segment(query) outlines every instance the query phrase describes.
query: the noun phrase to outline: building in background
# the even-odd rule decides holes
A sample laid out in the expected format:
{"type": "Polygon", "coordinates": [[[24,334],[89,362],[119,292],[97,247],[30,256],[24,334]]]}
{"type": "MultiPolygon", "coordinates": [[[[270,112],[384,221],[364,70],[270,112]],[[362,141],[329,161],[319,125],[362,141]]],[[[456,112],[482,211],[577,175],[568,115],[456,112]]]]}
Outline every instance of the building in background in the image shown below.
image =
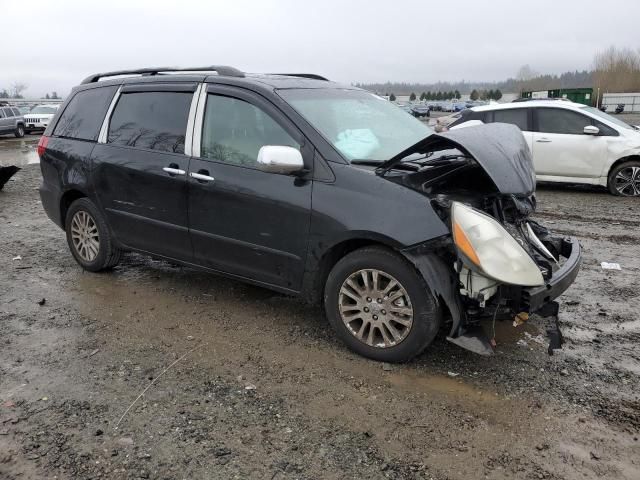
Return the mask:
{"type": "Polygon", "coordinates": [[[570,88],[568,89],[557,89],[537,91],[523,91],[520,98],[531,98],[535,99],[554,98],[563,98],[574,102],[590,106],[594,105],[593,88],[570,88]]]}
{"type": "Polygon", "coordinates": [[[624,105],[624,113],[636,113],[640,112],[640,92],[637,93],[604,93],[602,96],[602,100],[601,104],[608,112],[615,111],[615,108],[620,104],[624,105]]]}

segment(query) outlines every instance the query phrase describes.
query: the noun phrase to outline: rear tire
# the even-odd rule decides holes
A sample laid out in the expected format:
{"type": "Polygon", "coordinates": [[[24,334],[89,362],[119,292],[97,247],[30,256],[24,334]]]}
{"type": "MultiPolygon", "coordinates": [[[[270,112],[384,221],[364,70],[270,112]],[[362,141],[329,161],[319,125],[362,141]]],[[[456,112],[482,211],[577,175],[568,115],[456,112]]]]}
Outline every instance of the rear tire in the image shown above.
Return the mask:
{"type": "Polygon", "coordinates": [[[14,133],[14,134],[16,138],[20,138],[24,137],[25,133],[25,131],[24,126],[20,125],[18,125],[14,133]]]}
{"type": "Polygon", "coordinates": [[[325,286],[324,303],[327,317],[338,336],[351,350],[365,357],[384,362],[405,362],[419,354],[434,340],[441,324],[441,312],[425,281],[411,264],[398,253],[384,247],[374,246],[358,249],[339,260],[330,273],[325,286]]]}
{"type": "Polygon", "coordinates": [[[608,178],[608,189],[611,194],[618,196],[640,196],[640,160],[630,160],[621,163],[612,169],[608,178]]]}
{"type": "Polygon", "coordinates": [[[94,272],[110,269],[119,263],[123,251],[116,247],[109,229],[103,216],[96,206],[87,198],[80,198],[72,203],[67,212],[65,222],[65,227],[68,245],[74,258],[83,269],[94,272]]]}

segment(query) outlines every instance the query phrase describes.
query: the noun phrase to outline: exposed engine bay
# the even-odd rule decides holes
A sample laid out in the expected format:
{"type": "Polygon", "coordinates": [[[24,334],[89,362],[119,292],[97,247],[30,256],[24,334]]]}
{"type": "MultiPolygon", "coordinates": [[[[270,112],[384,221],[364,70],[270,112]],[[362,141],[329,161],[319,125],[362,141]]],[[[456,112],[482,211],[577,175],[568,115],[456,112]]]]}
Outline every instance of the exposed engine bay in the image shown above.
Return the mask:
{"type": "Polygon", "coordinates": [[[485,335],[479,325],[483,319],[501,320],[509,319],[518,324],[527,320],[530,313],[537,312],[549,318],[550,353],[561,346],[562,338],[557,325],[557,303],[553,301],[576,277],[580,262],[579,244],[574,240],[554,235],[547,229],[530,218],[536,209],[535,180],[529,150],[519,130],[511,125],[493,124],[429,137],[377,170],[379,175],[424,194],[452,233],[451,237],[404,252],[420,270],[451,313],[452,325],[448,340],[480,354],[492,354],[494,345],[485,335]]]}

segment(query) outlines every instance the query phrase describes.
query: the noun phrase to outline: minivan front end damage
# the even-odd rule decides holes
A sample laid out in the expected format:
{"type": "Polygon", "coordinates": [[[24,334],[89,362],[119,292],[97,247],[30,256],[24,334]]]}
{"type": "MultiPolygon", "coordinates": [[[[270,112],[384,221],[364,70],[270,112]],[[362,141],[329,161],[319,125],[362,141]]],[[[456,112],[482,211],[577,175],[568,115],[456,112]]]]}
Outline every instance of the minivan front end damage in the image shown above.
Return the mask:
{"type": "Polygon", "coordinates": [[[421,164],[410,173],[388,174],[388,179],[424,193],[452,234],[403,249],[403,253],[422,274],[435,297],[447,307],[452,321],[447,340],[482,355],[492,355],[494,343],[485,335],[480,325],[482,321],[511,319],[517,325],[527,320],[530,314],[536,313],[547,321],[546,329],[550,340],[549,353],[563,344],[558,324],[558,305],[555,301],[575,280],[581,264],[581,249],[577,240],[556,235],[530,218],[536,208],[535,179],[529,151],[519,130],[511,125],[492,124],[429,137],[385,166],[385,173],[396,167],[402,158],[419,153],[430,160],[421,164]]]}

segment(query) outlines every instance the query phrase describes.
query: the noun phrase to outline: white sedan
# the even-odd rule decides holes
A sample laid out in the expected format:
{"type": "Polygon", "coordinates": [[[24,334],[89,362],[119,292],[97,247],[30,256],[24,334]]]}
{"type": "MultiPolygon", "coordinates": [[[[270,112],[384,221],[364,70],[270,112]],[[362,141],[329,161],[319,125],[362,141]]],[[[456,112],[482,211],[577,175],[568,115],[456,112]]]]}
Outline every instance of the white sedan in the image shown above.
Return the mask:
{"type": "Polygon", "coordinates": [[[595,108],[567,101],[557,100],[533,101],[475,107],[464,111],[460,118],[450,125],[450,129],[472,126],[483,123],[500,122],[514,124],[521,129],[531,151],[535,170],[538,181],[591,184],[605,186],[612,194],[626,196],[640,196],[640,131],[616,118],[595,108]]]}
{"type": "Polygon", "coordinates": [[[46,128],[53,117],[58,111],[59,105],[38,105],[31,110],[28,114],[24,115],[25,123],[25,132],[30,133],[35,130],[44,130],[46,128]]]}

